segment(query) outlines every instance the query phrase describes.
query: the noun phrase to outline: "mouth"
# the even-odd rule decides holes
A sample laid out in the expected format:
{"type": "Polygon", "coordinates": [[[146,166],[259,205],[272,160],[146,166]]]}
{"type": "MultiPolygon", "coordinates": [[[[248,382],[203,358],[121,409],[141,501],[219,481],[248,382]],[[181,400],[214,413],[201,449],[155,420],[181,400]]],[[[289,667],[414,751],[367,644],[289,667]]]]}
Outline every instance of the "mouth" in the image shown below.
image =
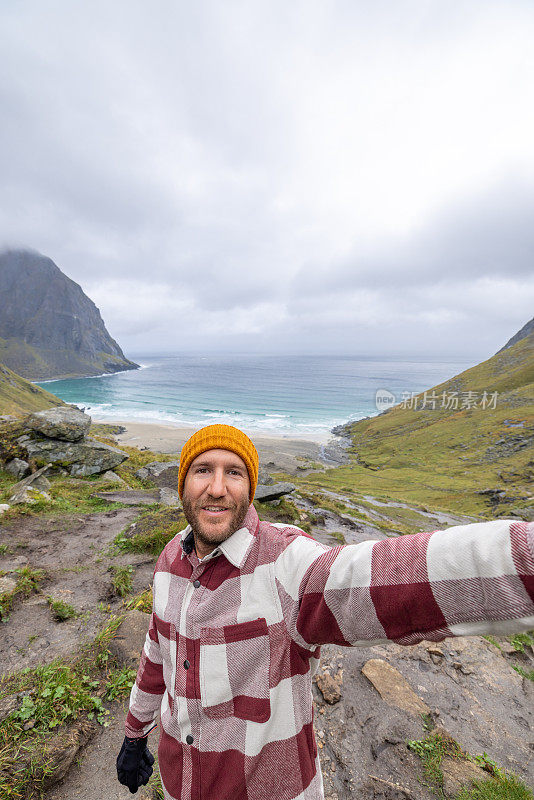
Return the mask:
{"type": "Polygon", "coordinates": [[[203,507],[202,509],[208,516],[215,517],[222,516],[226,512],[230,510],[226,507],[209,506],[207,507],[203,507]]]}

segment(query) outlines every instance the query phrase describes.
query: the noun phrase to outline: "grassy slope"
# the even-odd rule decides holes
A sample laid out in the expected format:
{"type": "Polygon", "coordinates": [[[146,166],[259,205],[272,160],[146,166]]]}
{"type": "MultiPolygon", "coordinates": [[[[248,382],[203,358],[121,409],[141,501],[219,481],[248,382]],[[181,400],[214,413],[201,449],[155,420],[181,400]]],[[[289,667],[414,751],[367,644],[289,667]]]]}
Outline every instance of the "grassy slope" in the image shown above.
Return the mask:
{"type": "MultiPolygon", "coordinates": [[[[307,476],[296,481],[307,489],[329,489],[370,494],[386,499],[396,499],[441,510],[491,517],[516,513],[523,518],[530,518],[534,510],[534,333],[508,349],[433,388],[439,399],[436,409],[413,410],[396,406],[383,415],[354,423],[350,428],[353,460],[350,465],[307,476]],[[476,391],[479,408],[450,410],[440,408],[442,393],[476,391]],[[488,497],[477,493],[487,488],[505,491],[507,496],[493,508],[488,497]],[[498,392],[496,408],[480,408],[483,391],[498,392]],[[522,427],[510,428],[509,423],[522,423],[522,427]],[[527,440],[527,446],[520,447],[520,439],[527,440]]],[[[420,407],[424,396],[420,394],[418,402],[420,407]]]]}
{"type": "Polygon", "coordinates": [[[45,390],[30,383],[0,363],[0,414],[17,414],[40,410],[63,404],[61,400],[45,390]]]}

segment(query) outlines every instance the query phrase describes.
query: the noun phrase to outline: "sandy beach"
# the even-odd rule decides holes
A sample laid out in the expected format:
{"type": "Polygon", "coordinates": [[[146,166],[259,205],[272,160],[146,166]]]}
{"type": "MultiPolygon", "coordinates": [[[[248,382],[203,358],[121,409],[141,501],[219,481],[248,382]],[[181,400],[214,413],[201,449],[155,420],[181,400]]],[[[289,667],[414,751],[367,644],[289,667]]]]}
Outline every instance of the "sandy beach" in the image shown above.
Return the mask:
{"type": "MultiPolygon", "coordinates": [[[[292,473],[306,465],[306,461],[324,462],[324,446],[333,441],[340,441],[331,434],[318,435],[313,438],[305,437],[258,433],[246,431],[257,448],[261,466],[272,470],[277,469],[292,473]]],[[[121,425],[126,431],[115,436],[118,446],[123,445],[140,448],[147,448],[159,453],[174,454],[178,457],[184,443],[195,430],[195,428],[173,426],[162,424],[113,420],[113,424],[121,425]]],[[[95,417],[94,422],[109,422],[109,420],[100,420],[95,417]]]]}

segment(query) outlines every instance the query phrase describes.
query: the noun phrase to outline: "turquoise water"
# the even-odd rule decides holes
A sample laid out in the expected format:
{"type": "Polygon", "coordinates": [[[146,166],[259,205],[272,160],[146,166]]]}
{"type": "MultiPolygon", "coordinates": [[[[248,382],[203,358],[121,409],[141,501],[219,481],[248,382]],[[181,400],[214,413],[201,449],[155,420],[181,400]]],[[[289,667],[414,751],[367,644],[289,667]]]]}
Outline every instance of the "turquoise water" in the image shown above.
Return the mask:
{"type": "Polygon", "coordinates": [[[235,425],[251,431],[295,435],[327,434],[334,425],[376,414],[375,394],[378,389],[388,389],[400,403],[403,392],[418,392],[429,388],[471,366],[473,362],[409,360],[344,356],[254,356],[250,355],[214,356],[165,355],[132,359],[142,364],[142,369],[97,377],[44,382],[40,384],[67,402],[83,406],[94,419],[109,421],[120,420],[199,426],[218,422],[235,425]]]}

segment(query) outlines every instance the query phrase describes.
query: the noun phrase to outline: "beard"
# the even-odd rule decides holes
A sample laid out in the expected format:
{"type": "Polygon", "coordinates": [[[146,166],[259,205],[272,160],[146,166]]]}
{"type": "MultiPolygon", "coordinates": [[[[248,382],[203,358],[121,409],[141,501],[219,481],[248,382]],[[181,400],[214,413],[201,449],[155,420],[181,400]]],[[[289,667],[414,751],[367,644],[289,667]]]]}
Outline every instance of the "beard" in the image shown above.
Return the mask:
{"type": "Polygon", "coordinates": [[[205,547],[213,548],[230,537],[233,533],[241,528],[250,504],[248,497],[238,504],[231,505],[225,502],[224,506],[228,507],[230,514],[224,514],[225,519],[217,519],[202,521],[200,515],[202,508],[208,505],[216,506],[223,505],[220,501],[209,502],[209,498],[193,502],[184,494],[182,498],[183,513],[193,531],[195,542],[199,541],[205,547]]]}

